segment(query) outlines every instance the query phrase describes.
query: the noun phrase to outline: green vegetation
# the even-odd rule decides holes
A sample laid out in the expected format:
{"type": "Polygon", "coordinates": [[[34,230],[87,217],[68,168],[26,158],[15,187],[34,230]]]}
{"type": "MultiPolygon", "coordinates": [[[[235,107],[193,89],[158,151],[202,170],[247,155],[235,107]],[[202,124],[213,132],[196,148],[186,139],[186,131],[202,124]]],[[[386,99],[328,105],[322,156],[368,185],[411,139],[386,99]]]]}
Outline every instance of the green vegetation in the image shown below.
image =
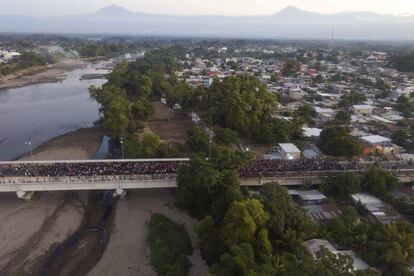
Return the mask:
{"type": "Polygon", "coordinates": [[[393,57],[391,59],[391,64],[393,64],[399,71],[406,72],[414,72],[414,52],[412,51],[409,52],[401,53],[393,55],[393,57]]]}
{"type": "Polygon", "coordinates": [[[79,52],[80,57],[85,58],[108,57],[114,57],[136,50],[136,46],[132,44],[124,43],[113,43],[102,41],[91,43],[84,43],[75,48],[79,52]]]}
{"type": "Polygon", "coordinates": [[[355,174],[349,173],[345,173],[334,177],[329,177],[321,184],[320,189],[323,193],[329,196],[345,198],[352,194],[359,192],[361,189],[361,178],[355,174]]]}
{"type": "Polygon", "coordinates": [[[357,212],[353,209],[349,209],[342,214],[340,218],[335,218],[329,222],[327,226],[323,227],[322,231],[325,239],[333,240],[343,246],[351,248],[356,252],[370,265],[376,267],[381,267],[384,271],[384,275],[412,275],[408,269],[409,264],[414,261],[414,229],[413,225],[404,223],[392,223],[386,226],[375,225],[365,221],[358,221],[357,212]]]}
{"type": "Polygon", "coordinates": [[[407,117],[411,117],[414,107],[413,103],[408,98],[404,96],[400,96],[397,100],[396,109],[404,114],[404,117],[409,118],[407,117]]]}
{"type": "Polygon", "coordinates": [[[311,123],[316,116],[317,114],[314,108],[308,105],[303,105],[293,112],[293,117],[304,122],[305,123],[311,123]]]}
{"type": "Polygon", "coordinates": [[[154,108],[150,101],[153,99],[160,99],[163,91],[173,90],[176,84],[178,85],[174,79],[169,77],[173,72],[177,65],[172,57],[168,57],[168,50],[154,50],[147,53],[144,58],[131,63],[122,63],[118,65],[108,77],[108,81],[102,88],[90,87],[90,95],[97,100],[101,105],[105,128],[112,139],[118,139],[125,136],[125,152],[127,157],[136,158],[175,157],[177,154],[177,150],[161,143],[159,137],[153,133],[141,133],[142,126],[139,122],[151,116],[154,112],[154,108]]]}
{"type": "Polygon", "coordinates": [[[149,230],[148,239],[151,249],[151,263],[158,275],[163,276],[183,276],[188,274],[191,264],[186,256],[191,255],[193,250],[190,239],[182,225],[175,224],[175,223],[166,217],[159,214],[153,214],[149,223],[149,230]]]}
{"type": "Polygon", "coordinates": [[[341,97],[341,100],[338,105],[340,107],[347,108],[352,106],[353,105],[359,104],[365,101],[366,101],[366,99],[365,95],[355,92],[353,92],[349,95],[345,95],[341,97]]]}
{"type": "Polygon", "coordinates": [[[328,177],[320,187],[321,191],[329,196],[344,198],[348,197],[349,195],[363,191],[369,192],[381,198],[388,198],[391,196],[388,194],[399,186],[399,180],[391,173],[383,170],[377,167],[372,167],[361,176],[350,173],[344,173],[334,177],[328,177]]]}
{"type": "Polygon", "coordinates": [[[349,125],[351,121],[351,116],[349,112],[343,111],[339,111],[336,115],[334,119],[331,123],[331,124],[336,125],[349,125]]]}
{"type": "Polygon", "coordinates": [[[43,66],[47,64],[47,59],[42,56],[34,52],[23,52],[20,57],[18,57],[16,61],[9,64],[1,64],[0,62],[0,76],[5,75],[12,74],[20,70],[32,67],[39,66],[43,66]]]}
{"type": "Polygon", "coordinates": [[[319,147],[327,154],[334,156],[358,156],[362,154],[363,148],[359,141],[355,138],[348,134],[348,132],[346,128],[338,126],[333,126],[335,127],[330,127],[326,128],[321,132],[320,136],[319,147]]]}
{"type": "MultiPolygon", "coordinates": [[[[357,211],[351,207],[344,210],[341,217],[332,219],[326,226],[321,227],[321,235],[325,238],[346,247],[351,248],[359,254],[366,261],[372,266],[377,267],[381,267],[384,271],[384,275],[411,275],[408,270],[408,265],[414,261],[414,225],[405,223],[392,223],[386,226],[371,223],[366,220],[360,221],[357,211]]],[[[396,200],[392,198],[390,192],[396,188],[399,184],[398,179],[390,173],[382,170],[376,167],[373,167],[362,176],[358,176],[348,173],[343,174],[336,177],[326,179],[321,186],[321,191],[330,196],[339,197],[344,199],[348,198],[351,194],[363,191],[371,193],[395,205],[403,214],[412,215],[414,214],[408,202],[400,199],[396,200]]]]}
{"type": "Polygon", "coordinates": [[[267,184],[261,188],[257,194],[251,196],[241,190],[237,169],[240,165],[240,160],[234,159],[225,161],[225,155],[220,155],[212,162],[198,156],[194,156],[190,163],[180,168],[177,181],[178,187],[179,203],[193,216],[202,219],[197,228],[198,241],[204,257],[211,268],[210,275],[350,275],[376,275],[367,271],[353,272],[349,271],[352,261],[346,256],[336,257],[325,251],[321,251],[316,259],[312,258],[302,246],[302,242],[317,235],[318,229],[312,222],[305,210],[295,204],[285,189],[275,184],[267,184]]]}

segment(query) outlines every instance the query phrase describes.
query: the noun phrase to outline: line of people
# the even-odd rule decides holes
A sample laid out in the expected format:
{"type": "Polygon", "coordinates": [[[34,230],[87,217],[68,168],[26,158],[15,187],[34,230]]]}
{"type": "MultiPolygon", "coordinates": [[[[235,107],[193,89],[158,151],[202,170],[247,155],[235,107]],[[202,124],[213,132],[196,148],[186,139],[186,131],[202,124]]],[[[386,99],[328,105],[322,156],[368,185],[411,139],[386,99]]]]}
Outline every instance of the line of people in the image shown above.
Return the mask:
{"type": "MultiPolygon", "coordinates": [[[[0,165],[0,177],[54,177],[75,176],[138,175],[176,174],[183,161],[148,161],[146,162],[114,162],[68,163],[38,164],[0,165]]],[[[328,171],[337,171],[357,169],[357,164],[354,162],[340,162],[328,159],[304,159],[302,160],[260,160],[254,161],[244,166],[241,170],[241,176],[246,178],[277,175],[284,172],[305,172],[328,171]]]]}

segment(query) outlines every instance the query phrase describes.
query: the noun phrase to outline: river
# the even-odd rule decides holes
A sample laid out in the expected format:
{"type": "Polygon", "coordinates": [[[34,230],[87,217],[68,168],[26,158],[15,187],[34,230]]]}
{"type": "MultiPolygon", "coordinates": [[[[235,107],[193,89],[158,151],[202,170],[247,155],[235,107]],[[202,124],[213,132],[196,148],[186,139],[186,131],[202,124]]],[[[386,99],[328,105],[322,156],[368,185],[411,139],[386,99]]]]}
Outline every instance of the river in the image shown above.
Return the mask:
{"type": "Polygon", "coordinates": [[[74,131],[80,128],[91,127],[95,121],[99,119],[99,106],[95,100],[90,98],[88,89],[90,85],[100,86],[106,81],[102,79],[86,80],[80,80],[80,77],[85,74],[105,73],[108,71],[100,68],[108,61],[104,61],[96,63],[88,63],[87,67],[74,70],[66,73],[66,79],[57,83],[46,83],[5,90],[0,91],[0,161],[4,161],[11,160],[29,151],[29,145],[25,141],[31,141],[32,149],[55,137],[74,131]]]}

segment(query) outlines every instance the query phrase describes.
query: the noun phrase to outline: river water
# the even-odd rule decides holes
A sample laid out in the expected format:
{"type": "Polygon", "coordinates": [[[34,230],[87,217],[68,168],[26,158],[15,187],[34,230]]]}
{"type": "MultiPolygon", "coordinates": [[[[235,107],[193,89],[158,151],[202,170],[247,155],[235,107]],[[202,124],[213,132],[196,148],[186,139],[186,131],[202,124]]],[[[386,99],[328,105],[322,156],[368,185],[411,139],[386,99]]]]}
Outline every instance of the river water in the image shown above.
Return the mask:
{"type": "Polygon", "coordinates": [[[94,80],[80,80],[80,77],[85,74],[98,73],[104,73],[108,70],[101,69],[105,62],[97,62],[99,63],[90,64],[85,68],[77,69],[66,73],[67,78],[61,82],[40,84],[0,91],[0,161],[11,160],[29,151],[29,145],[25,144],[26,141],[31,141],[33,149],[53,138],[76,130],[80,128],[91,127],[95,121],[99,119],[99,106],[89,95],[88,89],[90,85],[100,86],[106,81],[102,79],[94,80]]]}

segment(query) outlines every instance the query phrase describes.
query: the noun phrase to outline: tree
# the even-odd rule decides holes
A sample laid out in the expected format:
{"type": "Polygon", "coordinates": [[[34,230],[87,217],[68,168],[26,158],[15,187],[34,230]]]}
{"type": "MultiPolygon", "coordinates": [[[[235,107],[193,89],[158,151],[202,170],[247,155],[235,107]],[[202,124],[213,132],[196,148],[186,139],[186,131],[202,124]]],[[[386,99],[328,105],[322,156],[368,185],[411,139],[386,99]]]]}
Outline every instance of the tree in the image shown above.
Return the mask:
{"type": "Polygon", "coordinates": [[[293,112],[293,116],[301,120],[303,120],[303,122],[308,123],[312,122],[314,118],[315,118],[317,114],[314,108],[308,105],[303,105],[293,112]]]}
{"type": "Polygon", "coordinates": [[[252,242],[254,238],[256,231],[263,226],[268,219],[268,214],[264,210],[262,205],[259,200],[253,199],[232,203],[223,220],[223,227],[221,233],[221,239],[226,246],[230,248],[234,245],[247,242],[252,242]]]}
{"type": "Polygon", "coordinates": [[[365,101],[366,101],[366,96],[362,94],[355,92],[351,92],[351,94],[349,95],[345,95],[341,97],[341,101],[339,102],[338,106],[344,108],[348,108],[352,106],[353,105],[359,104],[365,101]]]}
{"type": "Polygon", "coordinates": [[[408,138],[407,132],[401,129],[397,129],[399,130],[394,131],[392,135],[391,134],[391,138],[393,142],[394,143],[400,146],[404,147],[408,138]]]}
{"type": "Polygon", "coordinates": [[[239,76],[235,77],[230,77],[226,78],[222,81],[214,81],[212,86],[205,91],[204,96],[204,101],[202,113],[207,122],[218,125],[224,128],[229,128],[243,136],[251,136],[272,114],[276,107],[276,97],[273,93],[268,92],[266,86],[257,79],[249,76],[239,76]]]}
{"type": "Polygon", "coordinates": [[[225,128],[215,127],[217,128],[214,128],[215,137],[214,138],[215,141],[220,144],[229,145],[236,142],[238,137],[236,132],[232,131],[231,129],[225,128]]]}
{"type": "Polygon", "coordinates": [[[399,181],[397,177],[393,175],[389,172],[385,171],[380,168],[376,167],[371,167],[365,174],[362,180],[362,188],[367,191],[371,192],[379,197],[383,197],[388,192],[398,187],[399,181]]]}
{"type": "Polygon", "coordinates": [[[218,262],[220,257],[226,250],[225,246],[222,243],[220,239],[220,231],[219,227],[215,225],[214,219],[210,216],[206,216],[196,227],[196,231],[199,245],[203,256],[206,260],[209,265],[211,265],[218,262]]]}
{"type": "Polygon", "coordinates": [[[412,115],[412,112],[414,108],[413,105],[408,98],[404,96],[400,96],[397,100],[397,102],[396,109],[404,114],[404,116],[408,118],[409,117],[412,115]]]}
{"type": "Polygon", "coordinates": [[[118,138],[124,135],[129,124],[129,120],[128,116],[129,112],[129,102],[123,98],[117,97],[119,98],[113,98],[109,103],[106,108],[104,112],[104,124],[105,128],[108,132],[111,138],[118,138]]]}
{"type": "Polygon", "coordinates": [[[297,61],[290,59],[285,62],[283,66],[282,72],[284,76],[291,76],[297,73],[299,69],[299,65],[297,61]]]}
{"type": "Polygon", "coordinates": [[[349,125],[351,121],[351,116],[349,112],[343,111],[339,111],[336,115],[334,121],[333,119],[333,124],[338,125],[349,125]]]}
{"type": "Polygon", "coordinates": [[[226,276],[230,275],[235,276],[259,276],[256,271],[257,270],[257,266],[252,246],[248,243],[241,243],[243,244],[231,246],[231,252],[223,254],[220,258],[220,262],[212,267],[211,271],[212,275],[221,276],[226,276]]]}
{"type": "Polygon", "coordinates": [[[218,180],[215,185],[212,189],[212,194],[215,194],[214,199],[211,205],[210,213],[216,221],[221,221],[225,215],[229,207],[232,202],[242,200],[242,196],[240,192],[240,187],[239,170],[235,169],[228,169],[220,171],[218,180]]]}
{"type": "Polygon", "coordinates": [[[314,226],[310,218],[305,211],[294,203],[291,197],[286,190],[278,185],[273,183],[274,184],[266,184],[260,189],[259,198],[263,204],[265,211],[269,213],[269,220],[268,224],[269,234],[269,239],[275,242],[278,241],[275,245],[285,250],[290,250],[304,240],[310,237],[314,232],[314,226]]]}
{"type": "Polygon", "coordinates": [[[187,142],[186,142],[188,146],[192,152],[201,154],[203,153],[206,157],[208,154],[210,145],[209,144],[209,140],[210,140],[209,136],[205,130],[201,127],[197,126],[187,131],[187,142]]]}
{"type": "Polygon", "coordinates": [[[180,203],[192,216],[200,218],[204,217],[209,213],[213,199],[211,197],[212,190],[218,180],[219,174],[214,168],[212,164],[199,156],[194,156],[189,162],[179,168],[177,175],[177,186],[179,201],[180,203]]]}
{"type": "Polygon", "coordinates": [[[330,127],[326,128],[321,132],[319,146],[324,152],[333,156],[357,156],[361,155],[363,150],[362,146],[358,140],[350,135],[348,133],[346,128],[337,126],[333,126],[335,127],[330,127]]]}
{"type": "Polygon", "coordinates": [[[148,100],[144,98],[143,98],[134,102],[131,107],[131,111],[133,116],[139,119],[143,119],[147,118],[155,112],[154,106],[148,100]]]}
{"type": "Polygon", "coordinates": [[[361,181],[359,177],[351,173],[344,173],[334,177],[330,177],[326,178],[320,187],[321,191],[326,194],[330,196],[339,197],[346,197],[352,194],[356,193],[360,191],[361,181]]]}
{"type": "Polygon", "coordinates": [[[341,254],[337,255],[330,252],[325,248],[323,246],[320,251],[316,253],[316,257],[317,261],[319,275],[327,275],[334,276],[339,275],[346,276],[350,276],[355,275],[352,273],[353,269],[353,260],[350,256],[341,254]]]}

